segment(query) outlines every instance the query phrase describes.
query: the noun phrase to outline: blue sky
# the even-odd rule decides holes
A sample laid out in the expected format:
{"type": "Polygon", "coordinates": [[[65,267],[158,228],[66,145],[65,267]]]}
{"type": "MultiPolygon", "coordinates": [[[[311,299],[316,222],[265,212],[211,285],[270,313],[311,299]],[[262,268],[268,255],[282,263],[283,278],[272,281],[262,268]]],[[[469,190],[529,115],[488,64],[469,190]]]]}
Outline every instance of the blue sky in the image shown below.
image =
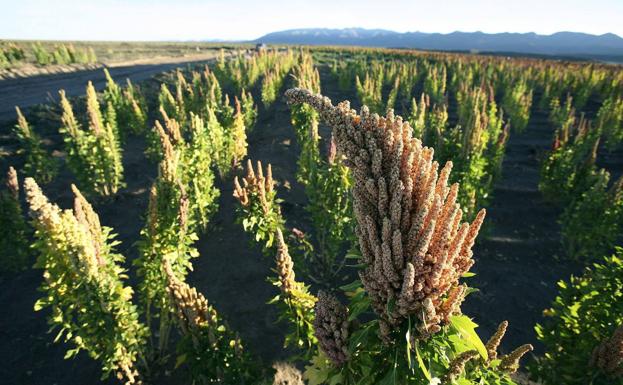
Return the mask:
{"type": "Polygon", "coordinates": [[[310,27],[342,28],[347,27],[381,28],[399,31],[448,32],[457,31],[510,32],[533,32],[548,34],[560,31],[574,31],[600,34],[610,32],[623,37],[623,0],[525,0],[521,1],[489,0],[395,0],[376,1],[366,0],[263,1],[235,0],[218,1],[208,0],[0,0],[0,38],[35,39],[108,40],[191,40],[214,39],[253,39],[269,32],[286,29],[310,27]]]}

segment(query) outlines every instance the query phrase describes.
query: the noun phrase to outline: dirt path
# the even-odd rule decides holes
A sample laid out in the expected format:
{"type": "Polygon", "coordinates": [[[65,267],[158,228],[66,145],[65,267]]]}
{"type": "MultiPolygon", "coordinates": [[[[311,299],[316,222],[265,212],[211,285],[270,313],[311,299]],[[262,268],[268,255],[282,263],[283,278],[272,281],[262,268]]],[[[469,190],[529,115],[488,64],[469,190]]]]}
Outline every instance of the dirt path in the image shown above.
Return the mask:
{"type": "MultiPolygon", "coordinates": [[[[58,91],[64,89],[69,96],[83,95],[85,87],[88,81],[92,81],[98,91],[105,87],[105,77],[102,69],[97,69],[49,75],[40,75],[23,78],[0,80],[0,121],[15,119],[15,105],[23,109],[34,105],[58,100],[58,91]]],[[[154,75],[191,64],[196,64],[212,60],[216,57],[216,53],[194,57],[162,58],[145,59],[129,63],[118,63],[109,67],[110,74],[117,82],[123,83],[127,77],[133,82],[139,82],[150,78],[154,75]]]]}

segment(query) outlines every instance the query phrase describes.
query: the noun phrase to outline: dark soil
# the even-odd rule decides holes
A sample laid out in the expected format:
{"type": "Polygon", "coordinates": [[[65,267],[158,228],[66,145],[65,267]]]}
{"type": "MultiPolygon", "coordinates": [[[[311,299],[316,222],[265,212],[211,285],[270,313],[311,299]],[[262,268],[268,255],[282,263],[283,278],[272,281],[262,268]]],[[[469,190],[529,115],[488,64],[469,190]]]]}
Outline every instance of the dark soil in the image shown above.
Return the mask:
{"type": "MultiPolygon", "coordinates": [[[[550,146],[552,134],[546,115],[535,107],[529,126],[524,133],[511,135],[503,167],[503,176],[495,188],[494,197],[488,209],[487,226],[475,250],[476,265],[473,270],[478,274],[468,282],[481,290],[469,297],[463,309],[480,324],[483,338],[488,337],[502,320],[510,320],[509,332],[503,343],[503,351],[524,343],[535,343],[534,325],[542,320],[541,311],[549,306],[557,291],[556,282],[582,270],[580,265],[557,259],[561,251],[557,221],[558,210],[543,201],[537,187],[539,176],[539,155],[550,146]]],[[[272,261],[264,256],[235,221],[235,202],[232,196],[232,179],[219,182],[221,207],[212,220],[212,226],[196,243],[201,256],[194,261],[194,270],[189,277],[189,283],[197,287],[240,334],[247,348],[268,365],[289,355],[282,347],[284,326],[275,324],[276,308],[265,303],[277,293],[275,287],[268,283],[272,261]]],[[[99,365],[83,353],[73,360],[62,360],[67,346],[53,343],[54,334],[47,334],[46,311],[34,313],[33,304],[39,296],[37,289],[41,281],[41,271],[30,269],[21,273],[0,278],[0,362],[0,377],[3,384],[63,385],[97,383],[100,376],[99,365]]],[[[261,110],[258,123],[249,137],[249,157],[272,165],[275,178],[279,181],[278,194],[284,200],[283,209],[289,227],[310,228],[304,208],[306,200],[303,189],[294,178],[298,149],[287,106],[280,100],[267,111],[261,110]]],[[[114,228],[122,243],[119,248],[129,262],[138,255],[134,244],[138,239],[147,205],[147,191],[156,173],[156,165],[148,162],[143,155],[144,143],[142,138],[131,137],[123,147],[127,186],[111,201],[94,203],[104,225],[114,228]]],[[[31,122],[45,137],[51,149],[61,150],[61,140],[57,133],[58,123],[49,119],[55,112],[45,109],[33,109],[28,116],[31,122]]],[[[43,189],[50,199],[66,208],[71,204],[70,188],[72,175],[65,169],[59,177],[43,189]]],[[[0,124],[0,151],[11,154],[0,161],[0,171],[4,172],[10,163],[20,167],[21,158],[13,155],[16,147],[9,134],[13,121],[0,124]]],[[[323,91],[335,101],[355,96],[341,93],[326,71],[322,71],[323,91]]],[[[75,74],[54,85],[58,88],[82,89],[89,76],[75,74]]],[[[5,92],[4,85],[1,81],[0,118],[14,102],[5,92]]],[[[622,156],[607,158],[613,169],[621,170],[622,156]]],[[[162,375],[155,383],[181,383],[179,378],[162,375]]]]}

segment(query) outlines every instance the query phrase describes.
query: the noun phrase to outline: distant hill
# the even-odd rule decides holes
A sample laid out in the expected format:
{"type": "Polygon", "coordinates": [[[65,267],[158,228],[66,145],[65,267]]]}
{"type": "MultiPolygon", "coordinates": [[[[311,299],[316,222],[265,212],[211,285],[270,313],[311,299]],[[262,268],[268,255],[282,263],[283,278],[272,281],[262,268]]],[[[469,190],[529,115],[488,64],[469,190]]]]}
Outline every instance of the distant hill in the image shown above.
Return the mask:
{"type": "Polygon", "coordinates": [[[480,32],[454,32],[446,34],[436,33],[411,32],[401,33],[388,30],[355,28],[336,29],[309,28],[311,29],[295,29],[270,33],[254,41],[270,44],[335,45],[346,45],[397,48],[412,48],[430,50],[496,52],[516,53],[604,59],[613,58],[623,59],[623,38],[611,33],[600,35],[572,32],[560,32],[549,35],[541,35],[534,33],[501,33],[491,34],[480,32]]]}

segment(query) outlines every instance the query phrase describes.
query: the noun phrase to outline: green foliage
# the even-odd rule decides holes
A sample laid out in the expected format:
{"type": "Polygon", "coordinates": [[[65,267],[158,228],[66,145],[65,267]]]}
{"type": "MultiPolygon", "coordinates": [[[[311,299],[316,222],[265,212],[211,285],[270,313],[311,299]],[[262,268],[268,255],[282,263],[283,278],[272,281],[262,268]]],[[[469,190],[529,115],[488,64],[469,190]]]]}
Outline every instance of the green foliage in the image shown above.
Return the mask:
{"type": "Polygon", "coordinates": [[[107,121],[118,126],[117,130],[122,138],[126,137],[128,132],[137,135],[145,131],[147,123],[147,111],[144,100],[138,89],[128,79],[126,88],[124,89],[117,85],[110,75],[109,71],[105,68],[104,70],[107,81],[106,89],[104,91],[104,100],[108,106],[112,106],[112,111],[108,113],[107,121]]]}
{"type": "Polygon", "coordinates": [[[359,315],[370,311],[368,299],[359,282],[355,281],[350,285],[343,287],[349,300],[349,334],[348,343],[349,359],[342,367],[336,367],[320,349],[306,367],[304,376],[310,385],[331,384],[460,384],[515,385],[508,373],[516,369],[502,365],[506,356],[497,358],[495,349],[489,350],[476,334],[477,325],[466,316],[462,315],[452,317],[451,323],[427,340],[417,340],[413,338],[418,332],[409,320],[406,324],[392,330],[392,340],[397,342],[392,344],[383,343],[379,338],[380,333],[378,319],[362,323],[355,321],[359,315]],[[472,357],[463,368],[454,365],[456,359],[469,351],[472,357]]]}
{"type": "MultiPolygon", "coordinates": [[[[351,184],[349,170],[342,164],[342,155],[338,154],[333,139],[329,139],[326,157],[322,157],[319,148],[321,138],[318,133],[319,115],[313,108],[307,105],[293,105],[291,109],[291,119],[301,151],[298,158],[296,178],[304,187],[309,202],[306,208],[313,221],[316,249],[309,243],[310,249],[304,252],[306,259],[297,265],[317,281],[327,284],[333,278],[339,274],[345,261],[343,255],[353,242],[354,236],[352,229],[352,205],[349,194],[349,189],[351,184]]],[[[302,54],[293,72],[297,87],[309,89],[316,93],[320,93],[320,78],[310,55],[302,54]]]]}
{"type": "Polygon", "coordinates": [[[565,209],[560,218],[562,240],[568,256],[577,259],[581,257],[588,258],[594,255],[603,255],[612,251],[615,245],[622,240],[623,228],[623,177],[618,180],[610,189],[608,185],[610,177],[608,172],[602,169],[594,176],[595,180],[592,186],[573,199],[565,209]]]}
{"type": "Polygon", "coordinates": [[[63,134],[66,148],[68,165],[76,177],[80,186],[88,192],[102,196],[110,196],[115,194],[119,188],[123,186],[123,170],[121,150],[118,136],[112,122],[104,122],[93,84],[89,82],[87,88],[87,100],[88,130],[83,130],[74,115],[71,105],[65,96],[64,91],[60,91],[62,112],[62,126],[59,131],[63,134]]]}
{"type": "Polygon", "coordinates": [[[52,58],[48,51],[43,46],[40,42],[35,42],[32,46],[33,53],[35,57],[36,61],[39,65],[46,65],[51,63],[52,62],[52,58]]]}
{"type": "Polygon", "coordinates": [[[0,272],[5,273],[16,272],[26,268],[29,264],[29,243],[27,239],[27,235],[28,229],[22,211],[19,200],[19,184],[15,170],[11,167],[7,173],[6,188],[0,191],[0,272]]]}
{"type": "Polygon", "coordinates": [[[276,100],[285,81],[285,77],[290,71],[295,62],[295,56],[290,52],[279,56],[279,60],[275,63],[274,67],[270,68],[266,71],[262,80],[261,91],[261,99],[266,109],[268,109],[274,102],[276,100]]]}
{"type": "Polygon", "coordinates": [[[563,106],[560,105],[560,100],[556,98],[550,102],[550,107],[549,120],[552,125],[558,129],[563,130],[567,130],[572,127],[576,120],[575,114],[575,110],[573,107],[573,99],[569,94],[563,106]]]}
{"type": "Polygon", "coordinates": [[[545,345],[546,351],[545,355],[529,366],[532,376],[547,385],[567,384],[572,385],[619,385],[623,384],[623,379],[608,377],[589,364],[593,350],[603,339],[611,336],[616,328],[623,323],[623,261],[623,249],[618,248],[614,256],[609,257],[587,269],[583,275],[578,277],[573,276],[567,281],[559,282],[559,294],[554,301],[551,308],[544,311],[545,322],[536,326],[537,337],[545,345]]]}
{"type": "Polygon", "coordinates": [[[447,72],[446,67],[443,63],[435,64],[430,64],[426,63],[425,67],[426,75],[424,82],[424,87],[423,92],[430,96],[431,102],[434,104],[440,104],[444,103],[446,96],[446,86],[447,72]]]}
{"type": "Polygon", "coordinates": [[[189,370],[193,383],[204,384],[214,383],[227,384],[244,384],[251,383],[256,384],[260,375],[257,364],[248,353],[244,350],[240,339],[221,318],[217,312],[198,291],[176,278],[168,263],[164,260],[164,266],[167,274],[168,282],[167,290],[169,294],[172,305],[175,309],[181,338],[177,345],[178,356],[174,367],[186,366],[189,370]]]}
{"type": "Polygon", "coordinates": [[[419,105],[414,97],[411,100],[411,105],[407,119],[409,123],[413,130],[413,136],[418,138],[422,138],[426,129],[426,114],[429,102],[425,94],[422,94],[420,100],[419,105]]]}
{"type": "Polygon", "coordinates": [[[246,92],[242,90],[240,99],[242,111],[244,118],[244,124],[246,128],[247,132],[251,132],[253,129],[257,120],[258,111],[257,110],[257,106],[255,106],[253,98],[251,92],[246,92]]]}
{"type": "Polygon", "coordinates": [[[605,144],[608,150],[613,151],[623,142],[623,97],[610,97],[604,101],[597,114],[596,123],[597,126],[603,134],[605,139],[605,144]]]}
{"type": "Polygon", "coordinates": [[[62,44],[55,46],[52,52],[49,52],[40,42],[32,43],[32,50],[36,63],[42,66],[50,64],[66,65],[67,64],[88,64],[97,62],[97,57],[92,47],[77,49],[71,44],[68,45],[62,44]]]}
{"type": "Polygon", "coordinates": [[[181,155],[172,145],[168,136],[162,129],[160,131],[164,157],[159,166],[159,174],[151,189],[146,224],[141,233],[141,239],[138,244],[140,255],[134,262],[137,267],[137,273],[141,280],[139,287],[144,312],[149,328],[157,319],[159,323],[158,344],[151,343],[151,353],[161,359],[166,352],[172,323],[172,308],[166,291],[167,279],[163,261],[167,261],[175,277],[182,281],[192,268],[191,259],[197,257],[199,252],[192,245],[197,239],[194,230],[191,204],[188,194],[188,190],[182,179],[182,168],[184,164],[180,163],[181,155]]]}
{"type": "Polygon", "coordinates": [[[0,47],[0,69],[3,68],[13,67],[18,63],[24,61],[26,57],[23,48],[20,47],[13,43],[4,44],[4,42],[0,47]]]}
{"type": "Polygon", "coordinates": [[[597,147],[599,143],[600,132],[597,128],[592,128],[590,123],[582,118],[573,126],[566,125],[556,129],[552,150],[543,161],[541,167],[541,178],[539,182],[539,188],[547,201],[554,202],[563,207],[567,206],[574,198],[578,197],[595,183],[596,169],[595,162],[597,147]]]}
{"type": "Polygon", "coordinates": [[[132,301],[132,289],[123,283],[127,276],[122,266],[125,258],[115,252],[114,248],[119,242],[115,241],[111,229],[100,226],[98,216],[74,186],[75,199],[73,212],[69,210],[61,211],[56,205],[49,203],[33,179],[27,178],[25,184],[37,240],[33,246],[39,253],[36,267],[44,270],[44,280],[40,289],[44,294],[35,305],[35,310],[50,308],[48,320],[52,330],[58,330],[55,341],[63,340],[75,346],[67,352],[65,358],[72,358],[83,349],[93,358],[101,362],[104,377],[113,372],[127,384],[135,384],[139,376],[134,364],[142,355],[147,329],[139,322],[136,308],[132,301]]]}
{"type": "Polygon", "coordinates": [[[382,72],[380,72],[378,76],[374,76],[367,73],[362,84],[358,75],[356,75],[355,80],[356,92],[361,105],[367,106],[371,112],[378,113],[382,113],[384,106],[382,99],[382,91],[383,81],[382,72]]]}
{"type": "Polygon", "coordinates": [[[190,137],[183,151],[182,157],[183,171],[183,181],[187,188],[189,200],[193,209],[193,221],[197,223],[202,230],[206,230],[211,216],[218,209],[218,198],[221,192],[214,186],[215,178],[213,169],[212,148],[208,131],[208,127],[200,117],[191,113],[190,122],[190,137]]]}
{"type": "Polygon", "coordinates": [[[530,112],[532,104],[532,96],[533,92],[526,80],[521,79],[505,91],[502,103],[503,110],[508,114],[513,128],[518,132],[523,132],[527,126],[530,116],[530,112]]]}
{"type": "Polygon", "coordinates": [[[58,173],[58,165],[55,159],[50,156],[43,147],[41,139],[37,133],[33,131],[20,109],[16,106],[17,118],[17,124],[14,129],[14,132],[20,142],[21,150],[25,155],[25,159],[23,171],[26,175],[34,178],[44,184],[51,182],[58,173]]]}

